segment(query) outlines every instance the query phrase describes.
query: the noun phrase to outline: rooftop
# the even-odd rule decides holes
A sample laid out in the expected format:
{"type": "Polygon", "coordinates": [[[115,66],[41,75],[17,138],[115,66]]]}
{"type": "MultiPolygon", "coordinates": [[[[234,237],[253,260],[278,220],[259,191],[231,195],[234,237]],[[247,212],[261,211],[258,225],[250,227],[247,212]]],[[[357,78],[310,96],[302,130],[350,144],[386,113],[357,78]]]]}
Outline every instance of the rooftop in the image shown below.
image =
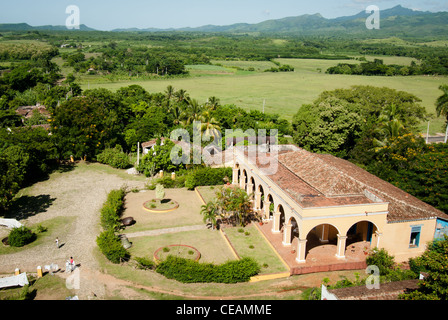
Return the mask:
{"type": "Polygon", "coordinates": [[[334,289],[329,290],[329,292],[337,296],[338,300],[394,300],[398,299],[398,295],[405,292],[414,290],[418,289],[418,280],[405,280],[403,281],[397,281],[386,283],[380,284],[379,289],[369,289],[365,286],[347,287],[346,288],[334,289]]]}
{"type": "MultiPolygon", "coordinates": [[[[274,174],[266,174],[269,178],[281,188],[302,207],[317,207],[375,203],[382,202],[389,202],[388,222],[395,222],[441,218],[448,221],[448,215],[385,181],[369,173],[363,169],[350,162],[328,154],[315,154],[299,148],[294,148],[294,151],[284,151],[278,153],[278,171],[274,174]]],[[[257,166],[262,170],[267,165],[260,165],[262,157],[270,157],[270,153],[263,156],[257,155],[257,166]]]]}

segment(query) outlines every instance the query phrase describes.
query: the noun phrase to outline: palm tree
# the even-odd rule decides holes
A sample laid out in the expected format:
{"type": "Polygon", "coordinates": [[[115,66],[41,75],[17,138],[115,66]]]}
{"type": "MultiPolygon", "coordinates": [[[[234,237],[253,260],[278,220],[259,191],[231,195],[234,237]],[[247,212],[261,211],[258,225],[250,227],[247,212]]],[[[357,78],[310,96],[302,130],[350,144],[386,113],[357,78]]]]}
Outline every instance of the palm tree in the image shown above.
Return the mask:
{"type": "Polygon", "coordinates": [[[196,99],[188,99],[188,103],[187,112],[188,115],[186,123],[189,124],[193,123],[195,121],[199,121],[203,111],[203,108],[196,99]]]}
{"type": "Polygon", "coordinates": [[[438,98],[436,102],[436,106],[437,116],[443,115],[446,117],[446,121],[448,124],[448,85],[440,85],[439,88],[443,93],[443,95],[438,98]]]}
{"type": "Polygon", "coordinates": [[[395,120],[389,121],[378,128],[374,131],[380,133],[383,138],[382,140],[379,140],[375,138],[373,140],[374,146],[379,147],[384,147],[390,144],[394,138],[396,138],[401,135],[402,135],[405,130],[405,129],[401,121],[397,119],[393,119],[395,120]]]}
{"type": "Polygon", "coordinates": [[[175,91],[174,87],[172,85],[168,85],[166,90],[165,91],[165,96],[167,100],[171,100],[174,97],[175,91]]]}
{"type": "Polygon", "coordinates": [[[201,213],[203,216],[203,222],[207,224],[207,222],[211,224],[213,229],[215,229],[217,223],[217,219],[219,214],[219,207],[217,203],[215,202],[208,202],[207,204],[202,206],[201,213]]]}
{"type": "Polygon", "coordinates": [[[213,96],[209,98],[206,104],[211,111],[216,110],[216,109],[220,104],[220,99],[214,96],[213,96]]]}
{"type": "Polygon", "coordinates": [[[378,118],[379,126],[373,131],[376,133],[383,139],[380,140],[374,137],[373,142],[375,147],[379,148],[387,146],[396,138],[403,134],[406,130],[401,120],[400,121],[397,117],[398,114],[396,104],[391,104],[383,109],[381,113],[378,118]]]}
{"type": "Polygon", "coordinates": [[[175,104],[171,106],[170,105],[169,112],[173,117],[173,125],[178,125],[182,123],[185,117],[185,113],[181,107],[177,104],[175,104]]]}
{"type": "Polygon", "coordinates": [[[212,116],[209,111],[205,111],[200,117],[201,122],[202,122],[200,130],[201,130],[201,134],[202,134],[208,137],[213,137],[213,141],[217,141],[221,135],[219,122],[214,118],[212,116]]]}
{"type": "Polygon", "coordinates": [[[177,99],[177,102],[182,103],[188,103],[189,97],[189,96],[186,90],[182,89],[180,89],[180,90],[174,93],[174,97],[178,98],[177,99]]]}

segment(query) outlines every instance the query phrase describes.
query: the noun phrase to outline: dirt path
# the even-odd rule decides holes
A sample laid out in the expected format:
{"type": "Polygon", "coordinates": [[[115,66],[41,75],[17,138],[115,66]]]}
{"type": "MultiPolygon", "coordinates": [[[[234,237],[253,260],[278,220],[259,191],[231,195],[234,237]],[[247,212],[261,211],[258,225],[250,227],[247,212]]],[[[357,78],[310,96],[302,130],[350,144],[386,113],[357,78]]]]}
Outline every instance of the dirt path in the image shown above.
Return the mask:
{"type": "MultiPolygon", "coordinates": [[[[60,239],[61,248],[57,249],[53,238],[37,246],[11,254],[0,255],[0,273],[13,273],[16,267],[23,271],[36,272],[37,266],[49,265],[53,263],[58,264],[60,268],[65,269],[65,261],[72,256],[76,263],[80,263],[82,269],[97,270],[99,267],[92,250],[96,247],[96,238],[100,231],[98,223],[100,209],[110,191],[126,185],[130,188],[137,187],[141,188],[145,185],[143,181],[126,180],[116,175],[102,172],[91,168],[84,164],[70,172],[62,174],[57,173],[48,180],[36,184],[26,191],[26,196],[31,199],[44,196],[50,202],[44,205],[44,209],[40,210],[36,214],[27,213],[25,218],[19,220],[22,224],[31,226],[59,216],[74,217],[73,222],[68,228],[64,227],[67,231],[62,234],[53,235],[60,239]]],[[[103,291],[98,288],[98,292],[103,291]]]]}

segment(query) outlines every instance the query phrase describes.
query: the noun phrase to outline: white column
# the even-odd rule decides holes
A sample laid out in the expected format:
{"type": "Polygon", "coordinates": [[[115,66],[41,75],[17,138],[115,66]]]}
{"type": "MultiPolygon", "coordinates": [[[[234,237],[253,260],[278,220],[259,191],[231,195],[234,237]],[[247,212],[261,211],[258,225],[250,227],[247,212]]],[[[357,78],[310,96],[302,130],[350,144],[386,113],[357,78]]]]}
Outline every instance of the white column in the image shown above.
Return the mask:
{"type": "Polygon", "coordinates": [[[346,242],[347,236],[342,236],[338,234],[337,237],[338,237],[337,246],[337,250],[336,257],[339,259],[344,259],[345,257],[346,242]]]}
{"type": "Polygon", "coordinates": [[[275,212],[274,215],[273,222],[272,233],[280,233],[280,217],[281,213],[279,212],[275,212]]]}
{"type": "Polygon", "coordinates": [[[290,223],[285,223],[284,225],[283,240],[282,244],[285,246],[291,246],[291,240],[292,228],[292,224],[290,223]]]}
{"type": "Polygon", "coordinates": [[[305,263],[306,261],[306,256],[305,258],[306,252],[306,246],[307,240],[305,239],[300,239],[298,240],[297,253],[296,262],[301,263],[305,263]]]}
{"type": "Polygon", "coordinates": [[[239,169],[233,169],[232,183],[233,185],[237,185],[238,183],[238,175],[239,169]]]}

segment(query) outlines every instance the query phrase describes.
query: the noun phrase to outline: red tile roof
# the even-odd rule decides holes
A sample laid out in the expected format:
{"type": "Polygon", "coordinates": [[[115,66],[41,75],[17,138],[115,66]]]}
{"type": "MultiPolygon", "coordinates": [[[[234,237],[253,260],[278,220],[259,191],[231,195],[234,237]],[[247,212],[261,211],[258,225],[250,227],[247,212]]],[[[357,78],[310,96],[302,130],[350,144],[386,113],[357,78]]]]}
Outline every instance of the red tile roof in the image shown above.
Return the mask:
{"type": "MultiPolygon", "coordinates": [[[[323,195],[326,200],[330,202],[330,200],[340,202],[341,205],[355,203],[366,200],[366,191],[389,203],[389,207],[388,222],[394,222],[416,220],[424,220],[438,217],[444,219],[448,220],[448,215],[416,198],[387,182],[371,174],[348,161],[326,154],[315,154],[301,149],[297,151],[280,154],[278,158],[281,165],[277,174],[270,177],[282,184],[283,180],[288,179],[290,184],[294,183],[292,179],[291,173],[295,176],[294,178],[296,185],[302,185],[304,182],[323,195]],[[283,166],[288,169],[289,173],[282,169],[283,166]],[[354,202],[346,202],[350,200],[354,202]]],[[[289,191],[290,195],[295,191],[289,191]]],[[[322,199],[320,202],[325,203],[322,199]]]]}
{"type": "Polygon", "coordinates": [[[402,281],[398,281],[380,284],[379,289],[368,289],[364,284],[363,286],[349,287],[329,290],[329,292],[335,294],[339,300],[397,300],[399,294],[406,292],[411,291],[418,289],[418,280],[406,280],[402,281]]]}

